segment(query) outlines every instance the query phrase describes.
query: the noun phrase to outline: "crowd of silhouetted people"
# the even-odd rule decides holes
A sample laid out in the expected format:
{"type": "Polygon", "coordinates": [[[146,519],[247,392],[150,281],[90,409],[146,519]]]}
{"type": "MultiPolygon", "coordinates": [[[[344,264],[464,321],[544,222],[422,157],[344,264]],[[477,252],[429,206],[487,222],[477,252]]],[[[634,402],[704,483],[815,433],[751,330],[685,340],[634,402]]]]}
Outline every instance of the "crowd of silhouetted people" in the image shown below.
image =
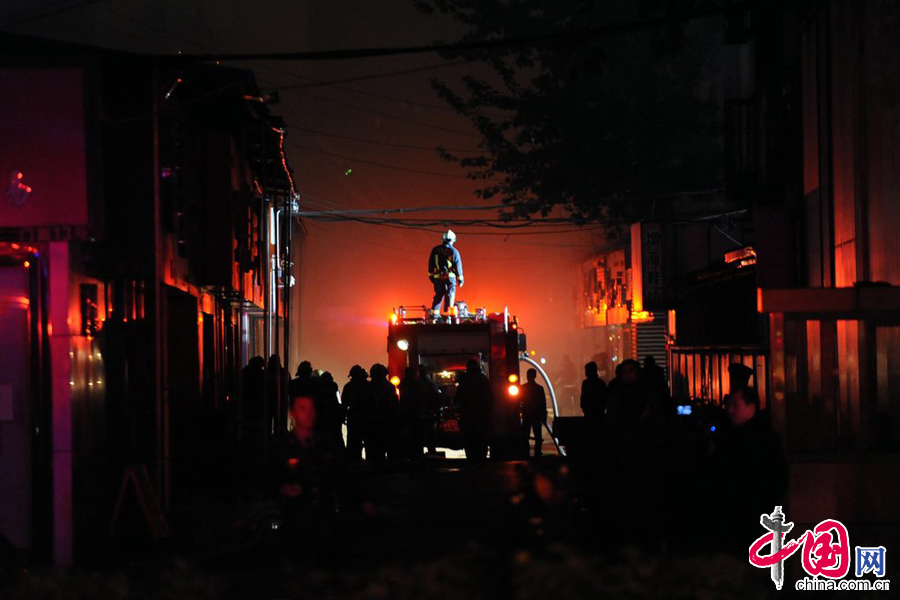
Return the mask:
{"type": "MultiPolygon", "coordinates": [[[[267,362],[261,357],[253,357],[243,371],[240,419],[244,440],[243,470],[252,474],[245,477],[246,484],[280,505],[287,537],[320,548],[330,538],[336,514],[345,509],[348,492],[347,466],[365,461],[377,468],[389,462],[422,460],[438,454],[436,446],[437,424],[449,398],[441,392],[430,369],[424,365],[407,368],[399,381],[388,381],[389,371],[384,365],[375,363],[369,371],[356,364],[348,372],[348,380],[341,390],[329,371],[316,371],[309,361],[300,362],[292,379],[275,355],[267,362]]],[[[457,420],[466,455],[474,463],[486,461],[493,394],[490,382],[482,372],[478,361],[470,360],[465,371],[457,376],[453,414],[457,420]]]]}
{"type": "MultiPolygon", "coordinates": [[[[634,359],[621,362],[609,383],[600,378],[597,363],[587,362],[579,400],[583,415],[576,435],[561,435],[576,483],[569,490],[612,543],[676,538],[683,543],[740,550],[753,541],[759,529],[759,515],[783,503],[787,485],[787,463],[778,437],[771,429],[755,388],[749,384],[753,371],[742,365],[732,365],[730,391],[723,405],[694,406],[688,418],[670,395],[665,370],[647,356],[643,365],[634,359]]],[[[243,424],[268,440],[267,491],[284,506],[289,531],[322,531],[340,508],[345,467],[364,460],[376,466],[399,460],[420,460],[436,453],[436,432],[445,399],[427,366],[408,367],[399,382],[388,381],[388,368],[378,363],[368,371],[355,364],[342,390],[329,372],[316,371],[308,361],[300,362],[292,379],[275,356],[267,362],[256,356],[243,372],[243,424]]],[[[487,458],[494,390],[474,359],[458,379],[454,403],[467,459],[478,464],[487,458]]],[[[535,456],[540,456],[548,415],[546,394],[530,368],[520,392],[521,435],[525,449],[533,438],[535,456]]]]}
{"type": "Polygon", "coordinates": [[[671,399],[664,370],[649,355],[642,366],[637,360],[626,360],[617,366],[614,378],[607,383],[599,377],[596,363],[587,363],[579,401],[585,418],[574,446],[572,459],[578,467],[587,503],[595,508],[610,540],[677,539],[679,544],[743,551],[762,533],[758,518],[784,502],[788,478],[787,463],[779,438],[770,426],[768,412],[760,408],[759,393],[749,382],[754,373],[746,366],[734,363],[730,369],[730,391],[722,405],[696,405],[685,399],[671,399]]]}

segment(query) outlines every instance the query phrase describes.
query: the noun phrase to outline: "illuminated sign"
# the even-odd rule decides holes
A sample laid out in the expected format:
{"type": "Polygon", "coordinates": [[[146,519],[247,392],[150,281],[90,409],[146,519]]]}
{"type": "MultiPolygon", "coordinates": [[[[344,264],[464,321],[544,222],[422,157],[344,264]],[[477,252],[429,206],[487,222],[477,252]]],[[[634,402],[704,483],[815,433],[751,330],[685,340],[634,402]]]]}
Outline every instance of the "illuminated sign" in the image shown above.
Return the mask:
{"type": "Polygon", "coordinates": [[[632,307],[635,312],[641,314],[648,310],[656,310],[667,308],[664,287],[666,276],[665,262],[666,256],[664,231],[662,225],[658,223],[637,223],[632,225],[631,233],[632,255],[632,307]]]}

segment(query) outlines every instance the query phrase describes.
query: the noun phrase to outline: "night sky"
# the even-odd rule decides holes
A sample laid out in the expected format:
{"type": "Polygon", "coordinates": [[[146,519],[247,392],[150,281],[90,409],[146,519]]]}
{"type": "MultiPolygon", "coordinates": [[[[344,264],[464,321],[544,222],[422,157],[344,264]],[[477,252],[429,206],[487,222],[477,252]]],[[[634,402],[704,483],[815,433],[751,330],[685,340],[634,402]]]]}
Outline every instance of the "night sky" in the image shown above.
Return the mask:
{"type": "MultiPolygon", "coordinates": [[[[477,186],[459,166],[441,161],[434,147],[475,151],[480,140],[470,123],[443,104],[428,84],[433,76],[452,83],[467,73],[490,76],[478,63],[444,67],[442,58],[429,54],[335,61],[226,63],[252,69],[262,90],[441,66],[405,75],[280,91],[281,102],[270,109],[287,120],[289,162],[294,171],[303,210],[331,210],[479,204],[473,193],[477,186]]],[[[325,1],[266,1],[250,4],[207,1],[148,1],[60,3],[30,1],[1,3],[5,31],[147,53],[187,53],[297,51],[428,44],[437,41],[453,42],[461,33],[460,25],[444,17],[419,15],[409,0],[369,2],[325,1]]],[[[393,306],[427,304],[433,291],[424,271],[429,251],[440,239],[440,227],[416,230],[346,223],[324,223],[306,219],[308,239],[303,253],[301,352],[316,368],[332,370],[341,382],[352,364],[370,365],[385,360],[386,320],[393,306]]],[[[529,346],[547,358],[550,372],[566,352],[576,325],[577,267],[601,241],[597,230],[578,232],[565,225],[565,234],[507,235],[492,229],[453,226],[465,267],[466,284],[457,297],[472,307],[484,306],[495,312],[507,305],[529,334],[529,346]]],[[[439,219],[489,217],[495,213],[440,212],[411,215],[439,219]]],[[[576,363],[590,357],[571,356],[576,363]]]]}

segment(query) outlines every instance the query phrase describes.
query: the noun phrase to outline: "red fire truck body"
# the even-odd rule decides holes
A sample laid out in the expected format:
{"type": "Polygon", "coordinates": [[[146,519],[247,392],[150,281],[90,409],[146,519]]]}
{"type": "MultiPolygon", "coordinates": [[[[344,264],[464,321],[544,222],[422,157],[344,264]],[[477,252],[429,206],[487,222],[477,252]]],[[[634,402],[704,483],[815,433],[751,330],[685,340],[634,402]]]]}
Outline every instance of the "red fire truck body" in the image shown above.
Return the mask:
{"type": "Polygon", "coordinates": [[[389,358],[388,367],[391,379],[397,385],[407,367],[425,365],[433,374],[434,380],[441,392],[441,407],[437,416],[437,446],[458,449],[463,446],[459,426],[459,414],[455,401],[455,390],[469,360],[476,359],[492,385],[494,397],[490,427],[491,457],[520,454],[522,442],[519,413],[519,352],[524,350],[524,335],[519,328],[517,320],[506,312],[489,314],[481,308],[475,313],[453,318],[453,322],[444,322],[426,318],[407,318],[407,308],[401,307],[394,312],[389,324],[387,346],[389,358]]]}

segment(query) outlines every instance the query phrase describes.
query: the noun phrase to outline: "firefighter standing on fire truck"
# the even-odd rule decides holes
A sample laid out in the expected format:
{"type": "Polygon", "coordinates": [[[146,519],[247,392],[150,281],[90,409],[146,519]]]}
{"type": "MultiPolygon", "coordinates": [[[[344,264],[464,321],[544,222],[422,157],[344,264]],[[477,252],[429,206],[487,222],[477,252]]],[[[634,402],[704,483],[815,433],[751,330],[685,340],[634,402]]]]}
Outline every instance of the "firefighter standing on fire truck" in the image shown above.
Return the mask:
{"type": "Polygon", "coordinates": [[[456,240],[456,234],[449,229],[442,235],[443,243],[433,248],[430,255],[428,266],[429,279],[433,282],[434,290],[434,295],[432,303],[432,313],[435,318],[439,315],[443,304],[449,313],[453,311],[457,282],[461,288],[464,282],[462,262],[459,251],[453,245],[456,240]]]}

